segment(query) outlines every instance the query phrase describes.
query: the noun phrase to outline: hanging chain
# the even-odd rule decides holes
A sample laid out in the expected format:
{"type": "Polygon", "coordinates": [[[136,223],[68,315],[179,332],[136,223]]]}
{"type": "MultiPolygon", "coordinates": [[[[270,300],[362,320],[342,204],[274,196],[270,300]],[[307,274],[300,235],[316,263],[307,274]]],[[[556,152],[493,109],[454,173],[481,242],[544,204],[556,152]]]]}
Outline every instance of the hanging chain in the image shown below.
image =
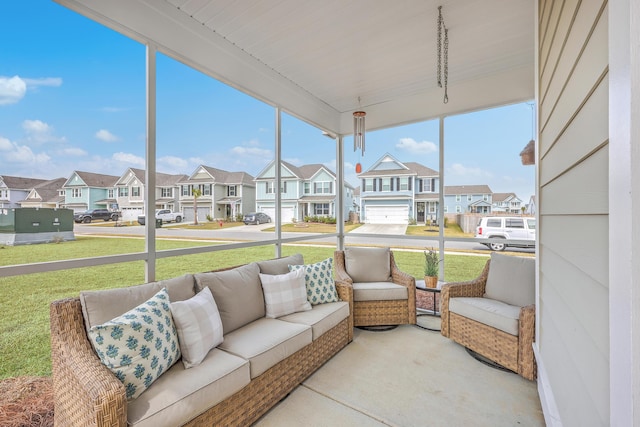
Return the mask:
{"type": "Polygon", "coordinates": [[[439,14],[437,20],[437,83],[439,87],[442,87],[442,63],[441,65],[442,59],[442,34],[443,20],[441,12],[442,6],[438,7],[439,14]]]}
{"type": "Polygon", "coordinates": [[[444,81],[444,97],[443,102],[448,104],[448,95],[447,91],[448,87],[448,48],[449,44],[448,33],[442,14],[442,6],[438,6],[437,33],[437,81],[438,87],[443,87],[443,79],[444,81]],[[444,41],[442,34],[444,29],[444,41]]]}
{"type": "Polygon", "coordinates": [[[448,87],[448,47],[449,43],[448,34],[448,30],[445,26],[444,33],[444,54],[443,52],[444,58],[444,97],[443,101],[446,105],[448,102],[448,95],[447,91],[448,87]]]}

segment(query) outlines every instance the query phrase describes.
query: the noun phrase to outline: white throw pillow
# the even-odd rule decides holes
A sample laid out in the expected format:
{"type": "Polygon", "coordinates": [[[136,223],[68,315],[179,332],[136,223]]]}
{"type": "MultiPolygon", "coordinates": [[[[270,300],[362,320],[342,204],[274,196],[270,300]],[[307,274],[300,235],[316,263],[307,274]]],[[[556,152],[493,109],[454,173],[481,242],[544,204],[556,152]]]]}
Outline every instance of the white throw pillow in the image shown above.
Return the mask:
{"type": "Polygon", "coordinates": [[[188,300],[171,303],[171,311],[176,325],[183,364],[186,369],[199,365],[204,359],[210,350],[223,342],[223,328],[219,312],[216,304],[209,288],[205,286],[203,290],[188,300]]]}
{"type": "Polygon", "coordinates": [[[135,399],[176,362],[181,355],[175,326],[171,315],[170,301],[165,287],[147,301],[118,317],[101,325],[93,326],[89,332],[89,337],[95,350],[103,364],[107,366],[124,385],[127,400],[135,399]]]}
{"type": "Polygon", "coordinates": [[[266,317],[275,318],[301,311],[311,310],[311,306],[307,299],[304,274],[304,270],[297,270],[286,274],[278,275],[272,275],[260,274],[260,278],[264,293],[266,317]]]}

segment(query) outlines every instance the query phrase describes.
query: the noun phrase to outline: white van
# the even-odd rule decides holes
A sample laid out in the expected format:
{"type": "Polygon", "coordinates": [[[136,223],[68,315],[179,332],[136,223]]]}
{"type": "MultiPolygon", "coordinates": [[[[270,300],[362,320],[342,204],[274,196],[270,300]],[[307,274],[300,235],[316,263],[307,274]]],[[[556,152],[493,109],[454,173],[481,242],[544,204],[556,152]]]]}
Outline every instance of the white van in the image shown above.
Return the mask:
{"type": "Polygon", "coordinates": [[[524,248],[531,248],[535,247],[536,230],[536,221],[534,217],[508,217],[484,217],[480,219],[476,228],[475,238],[482,239],[492,238],[497,239],[526,241],[524,242],[480,242],[495,251],[502,251],[508,246],[524,248]]]}

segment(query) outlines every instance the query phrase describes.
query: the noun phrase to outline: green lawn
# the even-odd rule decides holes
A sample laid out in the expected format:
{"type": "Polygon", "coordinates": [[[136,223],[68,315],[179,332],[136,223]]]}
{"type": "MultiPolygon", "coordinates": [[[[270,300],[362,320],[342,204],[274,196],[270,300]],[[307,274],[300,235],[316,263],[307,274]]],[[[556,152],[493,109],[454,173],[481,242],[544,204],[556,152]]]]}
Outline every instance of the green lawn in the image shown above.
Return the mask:
{"type": "MultiPolygon", "coordinates": [[[[60,298],[79,296],[79,291],[130,286],[144,282],[144,262],[126,263],[12,277],[0,278],[0,334],[0,379],[23,375],[51,375],[49,334],[49,303],[60,298]]],[[[144,241],[137,239],[88,237],[65,243],[8,247],[0,247],[0,265],[7,265],[143,251],[144,241]]],[[[272,258],[276,255],[272,246],[239,249],[157,260],[157,280],[164,279],[187,273],[195,273],[272,258]]],[[[466,280],[477,276],[485,263],[486,257],[454,255],[445,255],[445,278],[449,281],[466,280]]],[[[308,263],[316,262],[333,255],[334,247],[287,246],[282,248],[284,256],[300,252],[308,263]]],[[[395,251],[396,259],[401,269],[417,277],[422,278],[422,264],[424,255],[420,252],[395,251]]],[[[157,240],[158,250],[207,244],[198,242],[157,240]]]]}
{"type": "MultiPolygon", "coordinates": [[[[336,224],[311,223],[300,222],[293,224],[295,223],[282,224],[282,232],[293,232],[316,233],[336,233],[337,231],[336,224]]],[[[355,224],[349,223],[344,225],[344,233],[349,232],[361,226],[361,224],[355,224]]],[[[275,232],[275,227],[272,227],[262,230],[266,232],[275,232]]]]}

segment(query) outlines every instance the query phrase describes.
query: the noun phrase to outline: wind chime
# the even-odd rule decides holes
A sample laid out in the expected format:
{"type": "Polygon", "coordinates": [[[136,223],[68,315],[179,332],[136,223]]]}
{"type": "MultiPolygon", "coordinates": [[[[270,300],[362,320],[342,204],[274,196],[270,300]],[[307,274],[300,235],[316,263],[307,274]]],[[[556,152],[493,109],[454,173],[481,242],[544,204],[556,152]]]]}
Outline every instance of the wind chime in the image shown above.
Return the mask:
{"type": "Polygon", "coordinates": [[[449,45],[448,30],[444,22],[444,19],[442,15],[442,6],[438,6],[437,33],[437,83],[440,88],[444,87],[444,94],[443,103],[448,104],[448,95],[447,91],[448,87],[448,47],[449,45]]]}
{"type": "MultiPolygon", "coordinates": [[[[361,151],[360,157],[364,156],[365,150],[365,120],[366,112],[362,111],[356,111],[353,113],[354,121],[354,152],[360,149],[361,151]]],[[[356,173],[361,173],[362,169],[362,165],[359,161],[356,165],[356,173]]],[[[358,100],[360,104],[360,96],[358,100]]]]}

